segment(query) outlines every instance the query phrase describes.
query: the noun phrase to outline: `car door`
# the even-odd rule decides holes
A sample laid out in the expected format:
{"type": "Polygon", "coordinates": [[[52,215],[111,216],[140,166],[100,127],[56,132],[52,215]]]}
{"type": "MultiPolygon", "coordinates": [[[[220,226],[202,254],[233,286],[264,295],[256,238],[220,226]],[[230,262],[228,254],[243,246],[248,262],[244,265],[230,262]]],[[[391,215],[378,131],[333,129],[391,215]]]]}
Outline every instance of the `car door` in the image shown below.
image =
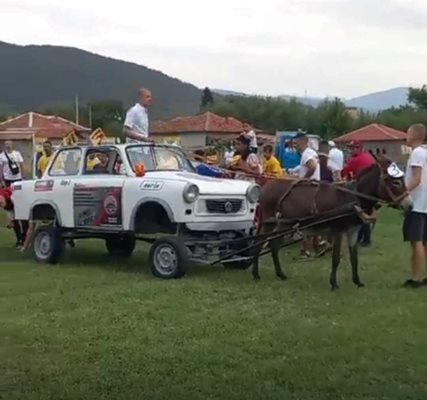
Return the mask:
{"type": "Polygon", "coordinates": [[[43,192],[43,199],[54,207],[59,215],[60,222],[63,227],[74,227],[73,202],[73,182],[78,179],[81,172],[82,158],[82,148],[67,148],[59,151],[56,156],[48,171],[42,178],[35,181],[34,191],[37,193],[43,192]]]}
{"type": "Polygon", "coordinates": [[[73,192],[74,227],[83,229],[107,231],[123,229],[122,202],[122,193],[125,176],[120,174],[119,170],[115,168],[117,158],[119,154],[114,148],[104,147],[100,147],[96,149],[92,148],[87,151],[83,168],[83,173],[74,185],[73,192]],[[101,154],[105,154],[110,158],[105,167],[95,168],[98,164],[94,163],[94,166],[90,167],[93,155],[100,157],[101,154]]]}

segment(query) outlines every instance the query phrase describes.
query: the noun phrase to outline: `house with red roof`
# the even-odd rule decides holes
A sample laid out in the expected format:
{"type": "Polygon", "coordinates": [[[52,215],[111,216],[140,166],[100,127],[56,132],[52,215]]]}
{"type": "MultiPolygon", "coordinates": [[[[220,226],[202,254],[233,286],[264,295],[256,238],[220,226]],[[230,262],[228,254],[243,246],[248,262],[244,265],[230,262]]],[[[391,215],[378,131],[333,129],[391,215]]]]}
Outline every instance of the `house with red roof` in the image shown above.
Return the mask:
{"type": "Polygon", "coordinates": [[[351,141],[358,141],[362,143],[365,150],[369,151],[374,154],[383,154],[396,161],[402,161],[408,153],[409,149],[406,145],[406,133],[380,124],[374,123],[343,135],[334,139],[334,140],[339,147],[346,147],[351,141]]]}
{"type": "MultiPolygon", "coordinates": [[[[174,142],[187,149],[198,149],[213,145],[217,141],[231,141],[243,132],[243,122],[231,117],[223,117],[210,112],[206,112],[202,114],[193,116],[178,117],[165,121],[154,122],[151,126],[150,131],[153,138],[159,142],[165,141],[170,142],[174,142]]],[[[266,134],[259,129],[255,129],[258,139],[261,144],[266,141],[274,142],[274,136],[266,134]]]]}
{"type": "Polygon", "coordinates": [[[83,139],[87,139],[91,133],[91,129],[58,116],[40,114],[35,112],[28,112],[0,123],[0,146],[3,150],[4,142],[9,140],[13,141],[15,149],[21,152],[24,158],[26,164],[30,164],[37,146],[49,138],[54,145],[61,143],[64,137],[69,133],[74,131],[77,137],[83,139]]]}

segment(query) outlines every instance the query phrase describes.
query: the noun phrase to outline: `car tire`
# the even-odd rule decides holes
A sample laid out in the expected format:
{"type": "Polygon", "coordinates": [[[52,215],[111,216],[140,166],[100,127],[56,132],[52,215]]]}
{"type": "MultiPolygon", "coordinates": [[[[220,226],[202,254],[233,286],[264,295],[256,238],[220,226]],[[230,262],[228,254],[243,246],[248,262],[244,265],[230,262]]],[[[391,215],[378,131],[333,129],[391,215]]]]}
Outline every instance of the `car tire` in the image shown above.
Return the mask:
{"type": "Polygon", "coordinates": [[[135,238],[131,235],[115,235],[109,237],[105,239],[105,244],[108,252],[111,256],[116,257],[121,257],[126,258],[131,257],[136,246],[136,242],[135,238]]]}
{"type": "Polygon", "coordinates": [[[180,239],[173,237],[165,237],[157,240],[153,243],[150,249],[149,256],[150,266],[152,274],[156,277],[164,279],[178,279],[185,275],[189,262],[188,255],[188,251],[180,239]]]}
{"type": "MultiPolygon", "coordinates": [[[[250,259],[248,260],[243,260],[231,262],[227,262],[223,263],[224,268],[228,269],[239,270],[246,270],[250,268],[254,260],[250,259]]],[[[236,243],[231,249],[231,251],[235,251],[248,247],[248,244],[244,241],[236,243]]],[[[244,252],[241,254],[235,256],[248,257],[251,255],[252,250],[248,248],[248,250],[244,252]]],[[[246,234],[242,234],[240,235],[242,239],[247,238],[249,239],[250,236],[246,234]]]]}
{"type": "Polygon", "coordinates": [[[33,248],[34,246],[34,255],[37,262],[48,264],[57,264],[59,261],[64,251],[65,247],[65,243],[61,235],[60,229],[52,226],[47,227],[42,227],[36,230],[34,237],[33,248]]]}

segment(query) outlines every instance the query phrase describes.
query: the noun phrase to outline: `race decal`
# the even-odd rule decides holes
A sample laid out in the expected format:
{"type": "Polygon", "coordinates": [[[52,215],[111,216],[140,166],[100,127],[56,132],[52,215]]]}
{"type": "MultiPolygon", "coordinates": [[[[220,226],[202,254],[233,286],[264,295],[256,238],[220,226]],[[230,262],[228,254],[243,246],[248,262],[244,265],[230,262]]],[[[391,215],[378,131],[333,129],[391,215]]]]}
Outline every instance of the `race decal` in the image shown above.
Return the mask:
{"type": "Polygon", "coordinates": [[[122,193],[122,187],[80,187],[76,186],[73,191],[74,221],[76,227],[113,227],[117,228],[122,226],[122,205],[121,201],[122,193]]]}
{"type": "Polygon", "coordinates": [[[71,180],[69,180],[63,179],[62,181],[61,179],[60,185],[64,187],[71,185],[71,180]]]}
{"type": "Polygon", "coordinates": [[[42,181],[37,181],[35,182],[34,191],[37,192],[48,192],[53,190],[54,182],[53,180],[44,180],[42,181]]]}
{"type": "Polygon", "coordinates": [[[160,191],[162,188],[164,184],[164,182],[158,181],[152,181],[146,180],[148,181],[144,181],[140,184],[140,188],[141,190],[152,191],[160,191]]]}

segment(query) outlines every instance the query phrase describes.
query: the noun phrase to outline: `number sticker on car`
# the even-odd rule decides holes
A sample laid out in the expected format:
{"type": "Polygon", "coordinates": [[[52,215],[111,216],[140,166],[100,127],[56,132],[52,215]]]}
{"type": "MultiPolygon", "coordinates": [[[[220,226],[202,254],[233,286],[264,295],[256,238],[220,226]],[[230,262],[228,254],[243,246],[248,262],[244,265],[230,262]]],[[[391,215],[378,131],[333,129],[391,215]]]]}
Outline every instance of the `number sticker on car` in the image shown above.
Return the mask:
{"type": "Polygon", "coordinates": [[[154,191],[159,191],[162,189],[164,182],[158,181],[145,181],[140,184],[140,188],[141,190],[154,191]]]}

